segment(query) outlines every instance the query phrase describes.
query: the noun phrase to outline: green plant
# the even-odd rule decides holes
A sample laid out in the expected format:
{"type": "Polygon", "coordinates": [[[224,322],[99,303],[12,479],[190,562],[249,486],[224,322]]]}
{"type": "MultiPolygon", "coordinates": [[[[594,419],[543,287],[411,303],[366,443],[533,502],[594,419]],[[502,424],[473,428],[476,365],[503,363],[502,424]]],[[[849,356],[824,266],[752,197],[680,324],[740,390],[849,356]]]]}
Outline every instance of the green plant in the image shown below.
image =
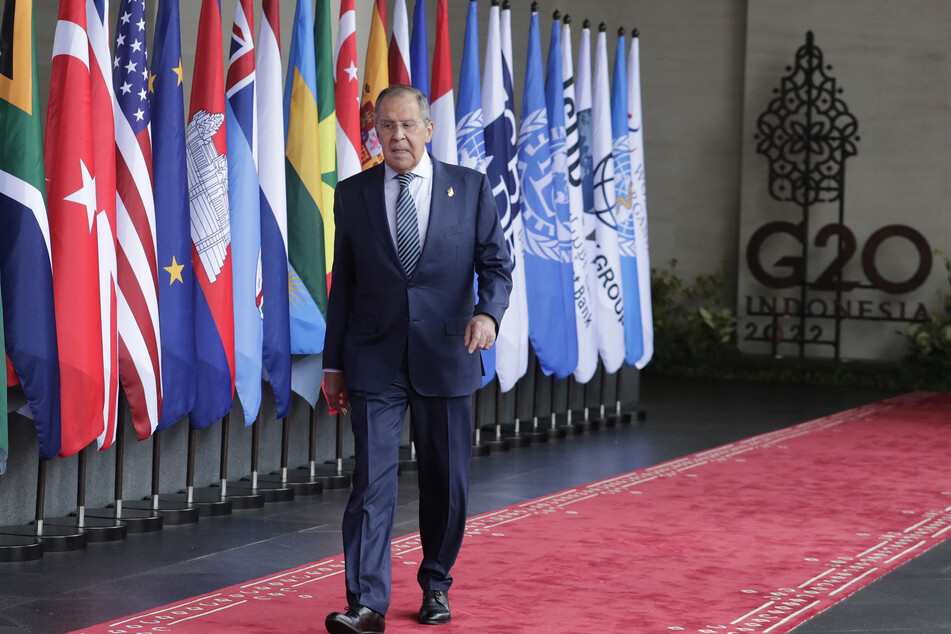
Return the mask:
{"type": "MultiPolygon", "coordinates": [[[[951,367],[951,295],[945,295],[943,305],[943,311],[933,310],[929,315],[928,321],[909,324],[906,330],[905,335],[910,345],[906,361],[923,366],[930,371],[939,370],[948,371],[951,367]]],[[[945,256],[945,268],[948,273],[948,279],[951,284],[951,261],[945,256]]]]}
{"type": "Polygon", "coordinates": [[[697,276],[690,285],[674,273],[678,260],[671,260],[669,268],[665,270],[652,269],[652,292],[655,339],[655,351],[652,365],[661,373],[697,373],[704,366],[721,360],[726,357],[735,354],[735,342],[737,321],[731,310],[724,306],[725,275],[722,269],[712,274],[697,276]]]}

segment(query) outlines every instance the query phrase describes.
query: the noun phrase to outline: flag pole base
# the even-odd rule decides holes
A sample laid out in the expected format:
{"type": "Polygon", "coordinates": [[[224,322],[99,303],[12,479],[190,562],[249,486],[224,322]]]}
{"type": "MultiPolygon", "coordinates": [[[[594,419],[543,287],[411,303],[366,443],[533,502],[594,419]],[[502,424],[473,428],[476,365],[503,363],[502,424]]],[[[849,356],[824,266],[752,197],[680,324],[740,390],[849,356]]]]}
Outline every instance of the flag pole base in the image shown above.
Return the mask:
{"type": "Polygon", "coordinates": [[[534,439],[528,433],[520,431],[517,434],[513,428],[507,428],[503,427],[502,432],[502,438],[509,443],[511,447],[520,448],[530,447],[534,439]]]}
{"type": "MultiPolygon", "coordinates": [[[[222,499],[221,495],[221,491],[219,487],[194,487],[191,505],[198,508],[199,515],[203,517],[217,517],[231,514],[233,509],[233,502],[229,499],[222,499]]],[[[184,503],[188,503],[188,495],[185,491],[179,493],[162,496],[162,500],[174,501],[184,503]]]]}
{"type": "Polygon", "coordinates": [[[168,526],[195,523],[199,521],[200,514],[198,507],[177,499],[173,500],[167,499],[167,496],[160,496],[154,505],[150,499],[123,501],[123,514],[128,510],[143,511],[154,511],[160,515],[163,521],[163,526],[168,526]]]}
{"type": "Polygon", "coordinates": [[[336,462],[330,462],[314,466],[317,480],[323,485],[324,490],[349,488],[352,483],[352,478],[351,473],[337,466],[336,462]]]}
{"type": "Polygon", "coordinates": [[[35,524],[19,526],[0,526],[0,533],[7,536],[18,536],[37,539],[41,543],[42,553],[57,552],[64,552],[85,549],[88,542],[88,534],[75,528],[43,525],[42,530],[42,535],[37,535],[37,528],[35,524]]]}
{"type": "Polygon", "coordinates": [[[266,481],[259,475],[257,479],[257,487],[253,486],[249,476],[237,482],[229,482],[228,487],[228,496],[230,500],[234,494],[257,494],[262,496],[264,503],[268,503],[293,501],[296,493],[294,488],[279,481],[266,481]]]}
{"type": "Polygon", "coordinates": [[[79,518],[74,515],[50,518],[44,518],[44,537],[50,527],[58,527],[86,532],[87,541],[92,543],[120,541],[126,538],[128,533],[128,528],[125,522],[114,519],[95,518],[85,514],[81,527],[79,518]]]}
{"type": "Polygon", "coordinates": [[[308,496],[318,494],[323,491],[323,486],[316,475],[311,476],[309,467],[299,469],[291,469],[287,471],[287,477],[285,481],[279,472],[274,472],[270,474],[259,475],[258,482],[263,483],[271,482],[282,483],[290,487],[294,490],[296,496],[308,496]]]}
{"type": "Polygon", "coordinates": [[[149,509],[144,510],[129,508],[123,501],[121,516],[117,518],[116,508],[112,506],[106,508],[87,510],[86,517],[91,518],[110,520],[114,521],[118,519],[127,525],[127,533],[144,533],[161,531],[163,524],[163,516],[149,509]]]}
{"type": "Polygon", "coordinates": [[[398,473],[409,472],[414,472],[418,471],[418,465],[417,460],[414,455],[412,447],[407,445],[408,446],[400,446],[399,451],[398,473]]]}
{"type": "Polygon", "coordinates": [[[472,457],[483,457],[487,456],[491,454],[491,449],[480,441],[480,444],[474,444],[472,447],[472,457]]]}
{"type": "MultiPolygon", "coordinates": [[[[43,554],[43,547],[39,539],[34,536],[28,535],[12,535],[0,534],[0,562],[13,562],[34,561],[42,558],[43,554]]],[[[11,527],[0,527],[1,530],[11,527]]]]}

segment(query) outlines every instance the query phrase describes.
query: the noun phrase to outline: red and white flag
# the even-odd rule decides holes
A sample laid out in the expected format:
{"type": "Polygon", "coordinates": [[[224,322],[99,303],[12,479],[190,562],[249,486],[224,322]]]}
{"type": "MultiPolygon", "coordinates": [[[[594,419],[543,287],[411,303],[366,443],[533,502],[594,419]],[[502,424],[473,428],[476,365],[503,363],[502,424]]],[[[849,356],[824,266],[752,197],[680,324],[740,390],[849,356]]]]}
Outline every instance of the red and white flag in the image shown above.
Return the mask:
{"type": "Polygon", "coordinates": [[[439,0],[437,7],[437,28],[435,48],[432,67],[433,71],[431,87],[431,117],[434,123],[434,132],[432,140],[432,152],[437,159],[451,164],[458,164],[458,156],[455,111],[448,20],[447,0],[439,0]]]}
{"type": "Polygon", "coordinates": [[[338,182],[361,171],[360,148],[360,84],[358,76],[354,0],[342,0],[334,60],[335,103],[337,134],[336,138],[338,182]]]}
{"type": "MultiPolygon", "coordinates": [[[[103,324],[109,325],[111,317],[108,304],[104,316],[100,290],[100,253],[114,252],[114,236],[108,213],[97,198],[97,163],[94,148],[92,76],[101,72],[93,58],[87,24],[85,0],[63,0],[60,4],[51,65],[51,81],[44,148],[53,271],[53,284],[61,379],[62,442],[60,456],[71,456],[105,433],[108,388],[112,369],[103,361],[111,356],[108,346],[104,349],[103,324]]],[[[112,106],[110,102],[106,118],[111,121],[112,106]]],[[[111,272],[107,266],[103,272],[107,279],[111,272]]],[[[109,192],[114,202],[114,189],[109,192]]]]}
{"type": "Polygon", "coordinates": [[[120,0],[116,32],[113,83],[116,100],[115,113],[118,263],[118,290],[119,376],[130,407],[132,422],[139,440],[147,438],[157,427],[161,411],[161,385],[155,214],[152,186],[152,161],[148,66],[146,56],[145,0],[120,0]]]}
{"type": "MultiPolygon", "coordinates": [[[[104,429],[97,439],[100,450],[110,447],[115,438],[117,416],[118,378],[116,209],[116,159],[114,109],[116,104],[112,86],[112,59],[108,21],[110,17],[109,0],[86,0],[86,13],[90,55],[89,65],[92,108],[92,132],[98,214],[105,214],[103,222],[96,221],[99,234],[99,274],[104,376],[104,429]]],[[[139,71],[147,73],[147,68],[139,71]]]]}
{"type": "Polygon", "coordinates": [[[389,84],[396,84],[411,85],[410,58],[410,45],[408,17],[405,0],[396,0],[394,7],[393,28],[388,54],[389,84]]]}

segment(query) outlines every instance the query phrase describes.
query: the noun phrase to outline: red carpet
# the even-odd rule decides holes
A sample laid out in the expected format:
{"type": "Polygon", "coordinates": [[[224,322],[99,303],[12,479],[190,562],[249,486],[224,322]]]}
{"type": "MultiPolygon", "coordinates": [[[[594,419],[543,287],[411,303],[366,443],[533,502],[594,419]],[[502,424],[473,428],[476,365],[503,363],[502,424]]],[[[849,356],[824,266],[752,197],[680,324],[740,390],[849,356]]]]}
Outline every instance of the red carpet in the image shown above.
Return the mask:
{"type": "MultiPolygon", "coordinates": [[[[415,624],[421,594],[414,581],[419,552],[417,534],[395,540],[393,604],[387,619],[387,632],[468,633],[670,633],[785,632],[951,535],[951,394],[919,392],[841,413],[472,518],[467,538],[454,572],[453,623],[436,627],[415,624]]],[[[269,577],[80,631],[90,633],[208,632],[289,633],[322,631],[324,615],[345,605],[341,555],[269,577]]]]}

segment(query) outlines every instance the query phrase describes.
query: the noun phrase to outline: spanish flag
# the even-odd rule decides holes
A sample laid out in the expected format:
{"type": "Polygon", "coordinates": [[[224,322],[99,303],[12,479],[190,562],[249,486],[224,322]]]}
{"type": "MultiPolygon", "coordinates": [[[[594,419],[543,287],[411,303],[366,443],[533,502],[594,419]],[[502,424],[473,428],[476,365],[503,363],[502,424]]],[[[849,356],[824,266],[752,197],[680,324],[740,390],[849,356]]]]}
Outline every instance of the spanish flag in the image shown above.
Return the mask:
{"type": "Polygon", "coordinates": [[[386,0],[376,0],[371,20],[369,39],[365,63],[366,67],[361,102],[360,116],[361,134],[361,163],[364,170],[383,161],[382,149],[374,125],[374,109],[376,100],[381,91],[389,85],[386,34],[386,0]]]}

